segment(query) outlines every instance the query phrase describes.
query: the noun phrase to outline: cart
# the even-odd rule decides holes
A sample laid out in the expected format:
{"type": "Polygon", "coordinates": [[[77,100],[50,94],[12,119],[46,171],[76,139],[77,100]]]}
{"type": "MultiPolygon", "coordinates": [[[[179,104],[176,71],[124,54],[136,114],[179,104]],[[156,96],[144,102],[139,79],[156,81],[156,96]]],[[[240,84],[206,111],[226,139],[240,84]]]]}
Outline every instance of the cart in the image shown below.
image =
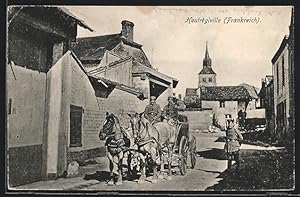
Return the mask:
{"type": "MultiPolygon", "coordinates": [[[[181,175],[185,175],[187,171],[188,165],[191,169],[195,168],[196,162],[196,140],[195,136],[190,135],[189,130],[189,125],[188,121],[187,116],[183,115],[179,115],[177,124],[177,133],[175,143],[173,147],[172,163],[171,167],[172,166],[178,167],[181,175]]],[[[163,156],[167,156],[168,152],[163,152],[163,156]]]]}

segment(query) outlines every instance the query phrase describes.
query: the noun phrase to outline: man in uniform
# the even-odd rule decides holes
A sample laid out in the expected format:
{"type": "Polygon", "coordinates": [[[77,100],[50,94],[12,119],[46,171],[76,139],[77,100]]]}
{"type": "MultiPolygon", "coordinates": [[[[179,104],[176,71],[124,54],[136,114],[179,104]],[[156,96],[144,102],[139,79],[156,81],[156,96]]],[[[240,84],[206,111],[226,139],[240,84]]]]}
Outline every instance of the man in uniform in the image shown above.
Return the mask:
{"type": "Polygon", "coordinates": [[[228,169],[231,169],[232,164],[232,160],[235,160],[237,164],[237,170],[239,170],[239,164],[240,166],[239,157],[239,152],[241,144],[241,142],[243,139],[243,137],[239,130],[235,128],[234,121],[231,117],[227,121],[226,138],[226,142],[224,148],[227,154],[228,160],[228,169]]]}
{"type": "Polygon", "coordinates": [[[180,109],[184,109],[185,107],[185,105],[180,101],[177,102],[175,97],[170,96],[169,98],[168,96],[168,104],[163,108],[162,115],[164,119],[165,120],[169,122],[170,121],[174,123],[177,121],[178,117],[178,110],[180,109]]]}
{"type": "Polygon", "coordinates": [[[145,107],[144,116],[147,120],[149,120],[153,125],[153,123],[160,122],[161,120],[161,109],[160,105],[156,103],[156,98],[155,96],[151,96],[150,99],[150,104],[145,107]]]}

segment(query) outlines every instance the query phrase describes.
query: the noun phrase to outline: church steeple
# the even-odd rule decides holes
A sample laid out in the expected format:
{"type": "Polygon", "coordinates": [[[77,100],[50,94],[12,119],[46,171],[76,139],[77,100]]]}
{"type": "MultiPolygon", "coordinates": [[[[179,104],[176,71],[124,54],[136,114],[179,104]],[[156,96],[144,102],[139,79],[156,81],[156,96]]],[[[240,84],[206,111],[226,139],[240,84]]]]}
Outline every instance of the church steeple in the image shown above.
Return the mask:
{"type": "Polygon", "coordinates": [[[207,86],[216,86],[216,73],[213,71],[212,66],[212,61],[210,57],[209,56],[208,47],[208,43],[206,40],[206,46],[205,55],[203,59],[203,67],[201,71],[199,72],[198,77],[198,87],[207,86]]]}
{"type": "Polygon", "coordinates": [[[203,67],[211,67],[211,60],[209,56],[208,47],[208,41],[206,41],[206,47],[205,56],[203,60],[203,67]]]}

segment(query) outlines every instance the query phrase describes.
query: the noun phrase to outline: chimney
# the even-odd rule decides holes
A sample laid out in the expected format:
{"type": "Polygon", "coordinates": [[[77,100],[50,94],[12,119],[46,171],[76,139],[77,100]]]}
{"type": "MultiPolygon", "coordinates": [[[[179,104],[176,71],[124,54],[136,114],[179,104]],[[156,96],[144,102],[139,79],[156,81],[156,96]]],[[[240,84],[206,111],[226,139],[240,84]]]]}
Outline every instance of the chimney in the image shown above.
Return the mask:
{"type": "Polygon", "coordinates": [[[134,23],[130,21],[124,20],[121,22],[122,26],[122,36],[124,36],[127,41],[132,42],[133,42],[133,31],[134,23]]]}

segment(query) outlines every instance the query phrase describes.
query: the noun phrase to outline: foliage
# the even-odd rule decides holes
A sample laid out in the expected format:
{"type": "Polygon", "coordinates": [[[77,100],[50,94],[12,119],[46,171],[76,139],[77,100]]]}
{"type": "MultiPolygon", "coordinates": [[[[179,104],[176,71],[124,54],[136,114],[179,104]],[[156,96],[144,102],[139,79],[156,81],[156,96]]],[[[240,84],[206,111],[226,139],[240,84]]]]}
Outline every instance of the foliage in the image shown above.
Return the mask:
{"type": "Polygon", "coordinates": [[[186,96],[184,99],[184,104],[185,104],[187,108],[201,108],[201,101],[199,97],[197,96],[186,96]]]}

